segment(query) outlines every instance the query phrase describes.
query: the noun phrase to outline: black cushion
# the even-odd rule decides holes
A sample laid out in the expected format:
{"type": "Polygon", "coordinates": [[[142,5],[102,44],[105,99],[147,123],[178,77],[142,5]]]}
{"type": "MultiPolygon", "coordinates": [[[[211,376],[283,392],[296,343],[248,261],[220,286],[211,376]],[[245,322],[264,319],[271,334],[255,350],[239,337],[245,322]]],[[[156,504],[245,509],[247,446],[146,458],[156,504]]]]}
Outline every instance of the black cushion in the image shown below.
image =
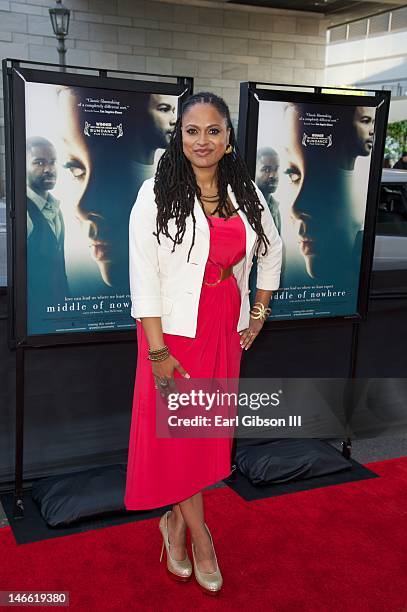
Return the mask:
{"type": "Polygon", "coordinates": [[[340,452],[325,441],[312,439],[302,439],[246,440],[240,439],[236,449],[235,462],[240,471],[255,485],[275,483],[281,483],[296,480],[300,480],[333,473],[352,468],[352,465],[340,452]]]}
{"type": "Polygon", "coordinates": [[[72,523],[87,518],[113,512],[125,510],[124,501],[126,478],[126,463],[89,469],[84,471],[44,478],[34,483],[31,493],[33,499],[39,507],[42,516],[49,526],[55,527],[72,523]]]}

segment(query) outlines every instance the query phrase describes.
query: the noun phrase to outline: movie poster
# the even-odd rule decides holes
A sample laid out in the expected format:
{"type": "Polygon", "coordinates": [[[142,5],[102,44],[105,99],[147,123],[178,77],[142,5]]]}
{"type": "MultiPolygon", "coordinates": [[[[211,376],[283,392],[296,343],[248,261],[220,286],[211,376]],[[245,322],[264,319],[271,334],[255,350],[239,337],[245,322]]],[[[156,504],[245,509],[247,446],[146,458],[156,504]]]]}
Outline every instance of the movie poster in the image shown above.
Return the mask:
{"type": "MultiPolygon", "coordinates": [[[[358,311],[357,307],[363,236],[372,148],[374,144],[376,107],[328,105],[261,100],[259,106],[255,181],[265,197],[283,242],[283,262],[280,289],[273,294],[271,320],[299,319],[353,315],[358,311]]],[[[254,264],[250,280],[251,297],[254,301],[256,286],[256,268],[254,264]]]]}
{"type": "Polygon", "coordinates": [[[153,176],[158,160],[168,143],[177,117],[178,96],[26,82],[25,86],[27,209],[27,335],[131,329],[135,327],[130,311],[128,251],[128,229],[130,212],[142,182],[153,176]]]}

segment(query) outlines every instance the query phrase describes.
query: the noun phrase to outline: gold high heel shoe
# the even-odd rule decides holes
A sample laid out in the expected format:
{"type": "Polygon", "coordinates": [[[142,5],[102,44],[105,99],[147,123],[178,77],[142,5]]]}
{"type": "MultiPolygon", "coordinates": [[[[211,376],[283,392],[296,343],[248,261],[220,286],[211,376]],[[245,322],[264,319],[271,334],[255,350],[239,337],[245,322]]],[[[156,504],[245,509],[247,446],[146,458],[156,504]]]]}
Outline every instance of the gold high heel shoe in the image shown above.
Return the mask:
{"type": "Polygon", "coordinates": [[[170,552],[170,544],[168,536],[168,517],[172,510],[168,510],[160,519],[159,526],[163,539],[160,558],[161,563],[165,545],[166,549],[167,555],[167,571],[172,578],[178,581],[188,581],[192,574],[192,566],[187,553],[185,559],[179,561],[172,558],[170,552]]]}
{"type": "Polygon", "coordinates": [[[208,532],[211,542],[215,558],[216,568],[215,572],[203,572],[198,568],[195,556],[195,549],[193,541],[192,544],[192,548],[194,568],[195,577],[198,583],[204,591],[205,593],[213,595],[219,593],[223,583],[223,579],[219,568],[211,534],[208,527],[205,522],[205,526],[208,532]]]}

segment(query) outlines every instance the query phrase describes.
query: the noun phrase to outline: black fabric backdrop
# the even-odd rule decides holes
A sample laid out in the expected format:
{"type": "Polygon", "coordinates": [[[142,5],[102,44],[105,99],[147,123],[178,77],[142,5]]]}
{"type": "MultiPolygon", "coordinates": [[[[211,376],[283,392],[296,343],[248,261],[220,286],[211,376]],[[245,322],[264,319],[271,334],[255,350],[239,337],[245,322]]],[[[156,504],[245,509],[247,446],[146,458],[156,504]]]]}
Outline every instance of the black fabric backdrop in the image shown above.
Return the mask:
{"type": "MultiPolygon", "coordinates": [[[[94,466],[126,461],[136,360],[136,343],[127,343],[31,349],[26,352],[26,396],[24,473],[26,484],[38,477],[85,469],[94,466]]],[[[321,322],[321,327],[306,329],[289,329],[263,333],[256,341],[252,349],[243,355],[242,376],[264,377],[344,377],[348,376],[351,335],[351,326],[344,324],[327,327],[321,322]]],[[[400,299],[371,299],[369,319],[360,328],[357,377],[406,377],[407,316],[407,296],[400,299]]],[[[15,353],[9,350],[7,344],[7,294],[1,289],[0,298],[0,492],[12,488],[14,470],[15,358],[15,353]]],[[[402,401],[407,400],[406,385],[401,385],[396,393],[406,394],[402,401]]]]}

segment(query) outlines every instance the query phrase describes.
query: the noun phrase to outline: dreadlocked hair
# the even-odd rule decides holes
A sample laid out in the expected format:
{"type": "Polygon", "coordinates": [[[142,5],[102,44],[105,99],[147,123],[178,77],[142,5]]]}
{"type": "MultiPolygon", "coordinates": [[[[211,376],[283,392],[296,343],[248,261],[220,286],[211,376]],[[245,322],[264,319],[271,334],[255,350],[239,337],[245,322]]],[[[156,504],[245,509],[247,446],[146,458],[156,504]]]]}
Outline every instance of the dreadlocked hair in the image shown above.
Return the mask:
{"type": "Polygon", "coordinates": [[[261,222],[261,211],[265,209],[258,197],[247,168],[238,148],[228,106],[222,98],[210,92],[201,92],[191,96],[183,103],[180,115],[177,120],[168,146],[158,162],[154,185],[155,198],[157,206],[156,232],[154,234],[160,244],[159,237],[160,232],[173,241],[173,252],[176,244],[181,243],[185,234],[187,217],[191,214],[193,221],[193,235],[187,261],[189,261],[190,254],[195,241],[195,229],[196,221],[194,213],[195,196],[201,199],[201,192],[190,162],[183,152],[181,124],[184,114],[194,105],[203,103],[213,105],[225,119],[230,132],[230,144],[233,148],[232,153],[224,155],[218,163],[217,173],[219,202],[218,208],[227,217],[231,215],[227,205],[227,187],[229,183],[238,202],[238,208],[244,212],[248,221],[258,236],[255,255],[258,255],[260,244],[264,244],[265,249],[262,255],[267,253],[268,238],[265,234],[261,222]],[[175,218],[177,230],[174,237],[170,236],[168,229],[168,220],[175,218]]]}

